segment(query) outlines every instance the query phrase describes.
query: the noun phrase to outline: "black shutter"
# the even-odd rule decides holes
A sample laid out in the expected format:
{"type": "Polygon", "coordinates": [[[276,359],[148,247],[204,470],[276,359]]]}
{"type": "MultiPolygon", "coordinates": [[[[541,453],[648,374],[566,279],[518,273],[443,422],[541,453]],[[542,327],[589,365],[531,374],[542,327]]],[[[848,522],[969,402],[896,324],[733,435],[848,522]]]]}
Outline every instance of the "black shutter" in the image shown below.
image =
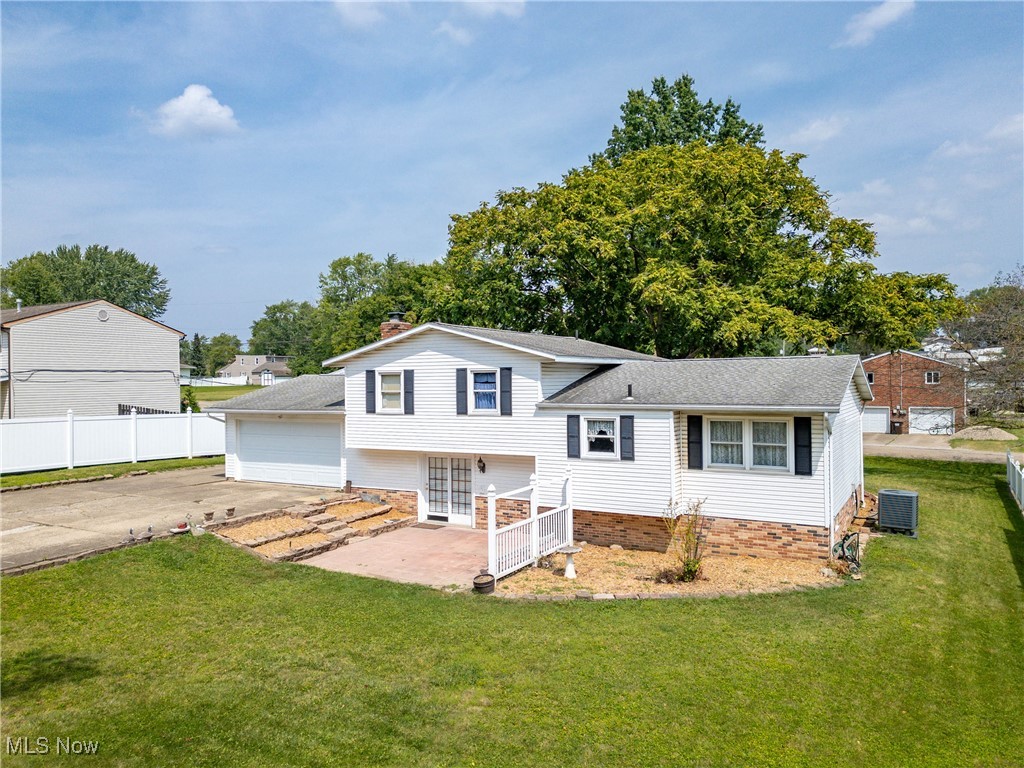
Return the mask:
{"type": "Polygon", "coordinates": [[[403,373],[404,414],[414,414],[414,370],[410,369],[405,369],[403,373]]]}
{"type": "Polygon", "coordinates": [[[795,475],[812,475],[812,442],[811,417],[794,417],[795,475]]]}
{"type": "Polygon", "coordinates": [[[366,413],[376,413],[376,377],[375,370],[370,369],[365,371],[366,407],[366,413]]]}
{"type": "Polygon", "coordinates": [[[457,415],[466,415],[468,412],[467,387],[467,368],[458,368],[456,371],[456,411],[457,415]]]}
{"type": "Polygon", "coordinates": [[[580,458],[580,415],[567,415],[567,454],[568,458],[580,458]]]}
{"type": "Polygon", "coordinates": [[[695,470],[703,470],[703,417],[699,415],[687,415],[687,434],[688,468],[695,470]]]}
{"type": "Polygon", "coordinates": [[[505,416],[512,416],[512,367],[504,367],[500,369],[500,382],[499,386],[500,394],[500,415],[505,416]]]}
{"type": "Polygon", "coordinates": [[[620,459],[631,461],[635,459],[634,448],[634,416],[630,415],[624,415],[619,418],[620,436],[620,459]]]}

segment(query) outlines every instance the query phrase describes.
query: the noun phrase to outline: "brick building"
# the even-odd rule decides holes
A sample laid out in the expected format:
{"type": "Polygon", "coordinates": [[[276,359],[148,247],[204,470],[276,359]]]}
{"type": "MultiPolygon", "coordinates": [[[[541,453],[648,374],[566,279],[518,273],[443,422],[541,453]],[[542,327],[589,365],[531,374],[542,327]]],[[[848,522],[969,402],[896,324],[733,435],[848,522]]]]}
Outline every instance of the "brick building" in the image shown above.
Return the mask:
{"type": "Polygon", "coordinates": [[[867,358],[862,362],[875,398],[864,409],[864,432],[915,433],[950,433],[964,426],[966,415],[966,372],[956,363],[937,359],[921,353],[900,350],[867,358]]]}

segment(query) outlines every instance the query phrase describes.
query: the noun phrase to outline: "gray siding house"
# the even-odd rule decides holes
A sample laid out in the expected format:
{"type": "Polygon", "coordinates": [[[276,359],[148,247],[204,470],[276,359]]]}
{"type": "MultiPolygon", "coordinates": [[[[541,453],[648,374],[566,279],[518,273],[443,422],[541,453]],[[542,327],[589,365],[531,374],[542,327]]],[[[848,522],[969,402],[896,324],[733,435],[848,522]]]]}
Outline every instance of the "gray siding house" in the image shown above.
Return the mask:
{"type": "Polygon", "coordinates": [[[121,405],[175,412],[180,411],[179,362],[179,343],[183,333],[101,299],[60,304],[32,306],[0,310],[0,335],[2,339],[2,361],[0,365],[0,418],[20,418],[64,415],[70,408],[78,416],[113,415],[121,405]]]}
{"type": "Polygon", "coordinates": [[[218,378],[233,378],[244,376],[248,384],[268,386],[284,380],[292,378],[292,373],[288,365],[292,358],[290,356],[278,355],[240,354],[230,363],[217,371],[218,378]]]}

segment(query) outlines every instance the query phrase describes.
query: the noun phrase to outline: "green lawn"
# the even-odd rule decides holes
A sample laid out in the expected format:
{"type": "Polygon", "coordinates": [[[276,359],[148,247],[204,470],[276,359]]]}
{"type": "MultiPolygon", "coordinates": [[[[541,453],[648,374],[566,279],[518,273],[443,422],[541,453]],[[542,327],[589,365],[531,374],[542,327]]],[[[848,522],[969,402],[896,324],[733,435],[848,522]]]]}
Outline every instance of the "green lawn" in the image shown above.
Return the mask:
{"type": "Polygon", "coordinates": [[[221,456],[205,457],[190,459],[172,459],[148,461],[135,463],[123,463],[61,469],[17,474],[6,474],[0,477],[0,487],[7,487],[64,480],[94,477],[110,474],[117,476],[122,476],[134,471],[145,470],[151,472],[157,472],[196,467],[222,465],[225,457],[221,456]]]}
{"type": "MultiPolygon", "coordinates": [[[[99,740],[101,765],[292,766],[897,766],[1020,766],[1024,760],[1024,519],[1007,493],[1001,466],[869,458],[868,488],[913,488],[921,491],[920,539],[889,536],[871,544],[863,580],[838,589],[711,600],[532,603],[459,595],[324,572],[299,565],[268,565],[209,537],[168,540],[2,581],[4,734],[99,740]]],[[[8,756],[4,766],[32,762],[8,756]]]]}
{"type": "Polygon", "coordinates": [[[1024,428],[1008,428],[1006,431],[1017,436],[1016,442],[1010,441],[982,440],[972,440],[955,438],[950,441],[950,445],[955,448],[964,448],[976,450],[1004,452],[1008,450],[1015,452],[1024,452],[1024,428]]]}
{"type": "Polygon", "coordinates": [[[258,385],[226,385],[224,386],[198,386],[192,387],[196,400],[203,402],[217,402],[226,400],[263,388],[258,385]]]}

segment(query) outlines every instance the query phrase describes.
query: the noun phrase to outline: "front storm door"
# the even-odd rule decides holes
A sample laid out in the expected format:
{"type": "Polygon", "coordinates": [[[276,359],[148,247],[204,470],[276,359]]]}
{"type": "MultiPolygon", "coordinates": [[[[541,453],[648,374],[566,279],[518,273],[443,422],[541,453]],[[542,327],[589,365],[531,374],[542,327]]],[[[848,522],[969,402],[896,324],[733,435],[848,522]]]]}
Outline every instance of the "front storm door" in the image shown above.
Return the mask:
{"type": "Polygon", "coordinates": [[[473,513],[472,476],[470,458],[429,457],[427,491],[428,511],[427,518],[431,520],[472,526],[473,513]]]}

